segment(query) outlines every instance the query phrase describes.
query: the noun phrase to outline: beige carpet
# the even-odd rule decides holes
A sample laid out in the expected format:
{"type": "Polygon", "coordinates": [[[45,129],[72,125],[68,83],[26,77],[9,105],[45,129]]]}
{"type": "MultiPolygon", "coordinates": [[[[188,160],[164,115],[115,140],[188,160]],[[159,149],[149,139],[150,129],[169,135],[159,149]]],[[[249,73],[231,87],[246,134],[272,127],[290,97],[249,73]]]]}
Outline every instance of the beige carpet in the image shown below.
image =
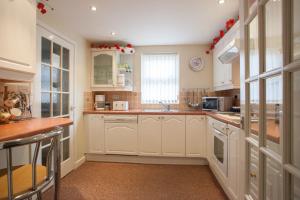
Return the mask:
{"type": "MultiPolygon", "coordinates": [[[[124,164],[117,163],[87,162],[62,179],[61,186],[61,199],[82,200],[138,200],[220,200],[227,199],[225,194],[214,177],[208,166],[163,165],[124,164]]],[[[43,196],[43,199],[48,200],[52,199],[53,192],[50,188],[43,196]]]]}

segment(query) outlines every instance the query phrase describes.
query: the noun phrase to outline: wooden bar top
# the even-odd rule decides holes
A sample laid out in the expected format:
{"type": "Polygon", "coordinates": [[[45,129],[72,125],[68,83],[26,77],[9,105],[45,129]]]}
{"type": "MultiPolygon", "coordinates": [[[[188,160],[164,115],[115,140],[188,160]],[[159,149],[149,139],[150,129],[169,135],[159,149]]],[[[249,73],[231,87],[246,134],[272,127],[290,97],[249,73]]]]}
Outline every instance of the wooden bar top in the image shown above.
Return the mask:
{"type": "Polygon", "coordinates": [[[135,109],[137,110],[119,111],[114,111],[110,110],[106,111],[105,110],[101,111],[93,110],[87,110],[82,113],[85,114],[112,114],[131,115],[207,115],[212,117],[225,123],[227,123],[239,128],[240,127],[240,123],[235,121],[233,121],[225,117],[222,117],[218,114],[214,112],[205,111],[199,110],[171,110],[170,112],[166,112],[158,109],[135,109]]]}
{"type": "Polygon", "coordinates": [[[11,140],[28,137],[36,135],[47,131],[51,131],[54,128],[58,126],[68,126],[72,124],[73,123],[71,119],[65,118],[34,118],[32,119],[26,120],[8,124],[0,125],[0,142],[11,140]]]}

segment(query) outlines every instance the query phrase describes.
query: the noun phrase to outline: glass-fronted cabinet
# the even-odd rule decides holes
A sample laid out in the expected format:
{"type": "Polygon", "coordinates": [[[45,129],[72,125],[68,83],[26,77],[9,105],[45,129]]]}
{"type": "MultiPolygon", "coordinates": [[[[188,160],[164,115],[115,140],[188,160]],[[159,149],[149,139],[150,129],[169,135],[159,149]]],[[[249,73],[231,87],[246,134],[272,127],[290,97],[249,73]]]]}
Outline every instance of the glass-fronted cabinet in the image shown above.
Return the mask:
{"type": "Polygon", "coordinates": [[[101,51],[97,52],[93,52],[93,60],[92,67],[93,65],[92,74],[92,86],[95,87],[114,87],[116,83],[115,75],[116,71],[116,63],[117,55],[115,52],[111,51],[101,51]]]}
{"type": "Polygon", "coordinates": [[[109,51],[103,50],[92,51],[92,87],[94,91],[132,91],[133,87],[133,55],[121,53],[117,51],[111,50],[109,51]]]}

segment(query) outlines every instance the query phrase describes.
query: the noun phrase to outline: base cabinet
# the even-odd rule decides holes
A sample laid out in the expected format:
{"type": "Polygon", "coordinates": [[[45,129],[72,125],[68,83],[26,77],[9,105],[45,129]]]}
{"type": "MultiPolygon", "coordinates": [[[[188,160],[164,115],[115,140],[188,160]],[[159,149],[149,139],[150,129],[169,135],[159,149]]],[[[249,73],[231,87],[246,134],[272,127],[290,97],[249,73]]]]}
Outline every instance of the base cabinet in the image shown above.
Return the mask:
{"type": "Polygon", "coordinates": [[[161,116],[155,115],[143,115],[139,117],[139,146],[139,154],[142,155],[147,155],[152,156],[161,155],[162,153],[162,127],[161,116]]]}
{"type": "Polygon", "coordinates": [[[133,155],[137,155],[138,138],[137,136],[138,132],[136,123],[105,123],[105,153],[110,154],[116,154],[133,155]]]}
{"type": "Polygon", "coordinates": [[[85,116],[88,129],[88,152],[91,153],[104,153],[104,115],[94,114],[90,114],[92,115],[87,115],[85,116]]]}
{"type": "Polygon", "coordinates": [[[206,123],[205,116],[201,116],[189,115],[191,116],[186,116],[186,156],[189,157],[206,157],[206,123]]]}
{"type": "Polygon", "coordinates": [[[211,163],[212,165],[213,153],[213,138],[212,127],[213,119],[209,117],[207,119],[207,136],[206,141],[207,141],[206,145],[207,159],[210,165],[211,163]]]}
{"type": "Polygon", "coordinates": [[[227,133],[228,135],[228,184],[228,188],[230,193],[233,198],[233,199],[238,200],[239,192],[239,187],[238,183],[240,178],[239,175],[239,168],[238,170],[239,162],[239,141],[240,129],[230,125],[228,125],[227,133]]]}
{"type": "Polygon", "coordinates": [[[165,156],[176,156],[181,157],[185,156],[185,116],[175,115],[164,115],[166,116],[162,116],[162,154],[165,156]]]}

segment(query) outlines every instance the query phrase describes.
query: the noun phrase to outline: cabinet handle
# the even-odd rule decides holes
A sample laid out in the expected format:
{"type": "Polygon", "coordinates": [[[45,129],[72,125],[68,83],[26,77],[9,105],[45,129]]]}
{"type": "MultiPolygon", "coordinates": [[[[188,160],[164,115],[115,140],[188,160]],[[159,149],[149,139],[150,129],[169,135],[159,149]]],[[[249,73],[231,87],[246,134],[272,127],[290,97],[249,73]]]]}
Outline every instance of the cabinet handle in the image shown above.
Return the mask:
{"type": "Polygon", "coordinates": [[[256,178],[256,173],[254,172],[250,172],[250,177],[255,178],[256,178]]]}
{"type": "Polygon", "coordinates": [[[165,117],[161,117],[162,121],[165,117]]]}

